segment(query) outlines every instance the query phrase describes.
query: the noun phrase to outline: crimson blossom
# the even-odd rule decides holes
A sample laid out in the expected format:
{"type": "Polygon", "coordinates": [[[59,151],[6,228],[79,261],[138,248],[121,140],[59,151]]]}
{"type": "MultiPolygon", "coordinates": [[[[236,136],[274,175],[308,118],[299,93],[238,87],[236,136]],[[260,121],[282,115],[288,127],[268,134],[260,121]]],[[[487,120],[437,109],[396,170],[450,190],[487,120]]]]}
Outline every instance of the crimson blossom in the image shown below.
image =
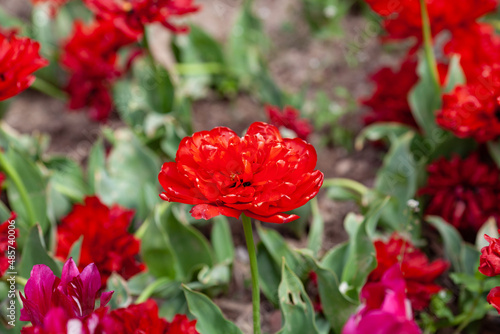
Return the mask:
{"type": "Polygon", "coordinates": [[[137,39],[143,34],[145,25],[156,22],[160,23],[167,28],[175,32],[185,32],[189,29],[184,26],[179,27],[174,25],[170,20],[172,17],[181,16],[198,11],[199,7],[194,5],[192,0],[95,0],[84,0],[84,2],[90,10],[94,12],[99,20],[111,22],[115,27],[131,38],[137,39]]]}
{"type": "Polygon", "coordinates": [[[5,35],[0,32],[0,101],[13,97],[31,86],[35,80],[34,72],[48,64],[47,60],[41,57],[39,53],[40,47],[39,43],[28,38],[21,38],[17,37],[11,32],[5,32],[5,35]]]}
{"type": "Polygon", "coordinates": [[[374,244],[376,250],[377,266],[370,274],[368,278],[368,282],[379,282],[387,271],[396,264],[400,265],[401,272],[405,281],[407,297],[411,302],[413,309],[417,310],[421,310],[428,306],[432,295],[440,291],[442,288],[433,282],[450,267],[447,261],[441,260],[437,260],[430,262],[426,255],[418,249],[409,241],[394,233],[388,241],[384,242],[380,240],[375,241],[374,244]]]}
{"type": "Polygon", "coordinates": [[[362,288],[360,297],[363,303],[357,313],[351,316],[342,330],[342,334],[384,334],[393,333],[420,334],[421,331],[413,319],[412,310],[405,293],[405,281],[397,264],[395,264],[384,273],[379,282],[369,282],[362,288]]]}
{"type": "MultiPolygon", "coordinates": [[[[492,238],[488,235],[484,235],[484,238],[488,241],[489,245],[482,248],[481,251],[479,271],[483,274],[487,276],[492,277],[500,275],[500,238],[492,238]]],[[[487,297],[487,301],[492,305],[493,305],[500,315],[500,287],[494,287],[489,293],[487,297]]]]}
{"type": "Polygon", "coordinates": [[[257,122],[251,125],[244,137],[240,137],[229,128],[219,127],[209,131],[198,132],[182,140],[176,155],[176,161],[164,163],[159,174],[159,181],[165,191],[159,195],[163,200],[195,205],[191,211],[193,218],[209,219],[215,216],[222,215],[239,218],[242,213],[251,218],[273,223],[285,223],[295,220],[299,216],[283,213],[304,205],[317,194],[323,182],[323,173],[314,169],[317,161],[317,155],[313,146],[298,138],[291,139],[282,138],[277,127],[265,123],[257,122]]]}
{"type": "Polygon", "coordinates": [[[120,76],[122,72],[117,66],[119,49],[135,41],[124,35],[110,22],[96,22],[87,26],[77,21],[74,25],[74,30],[73,34],[63,47],[61,63],[71,74],[66,89],[70,95],[69,109],[76,110],[88,107],[90,118],[97,121],[105,121],[108,117],[112,110],[111,83],[120,76]]]}
{"type": "Polygon", "coordinates": [[[311,133],[313,129],[310,123],[305,119],[300,119],[300,112],[294,108],[290,106],[285,106],[282,112],[277,106],[266,105],[265,108],[266,113],[271,123],[278,128],[282,127],[286,128],[295,132],[296,136],[302,139],[307,141],[308,137],[311,133]]]}
{"type": "Polygon", "coordinates": [[[140,241],[127,231],[135,212],[115,205],[110,208],[104,205],[96,196],[84,198],[84,204],[76,204],[68,215],[62,219],[62,223],[58,226],[57,235],[58,241],[56,255],[64,260],[68,256],[74,243],[83,236],[79,261],[79,268],[83,268],[91,263],[95,263],[101,274],[103,287],[112,273],[116,272],[127,279],[144,270],[145,266],[136,260],[140,247],[140,241]]]}
{"type": "Polygon", "coordinates": [[[479,153],[474,153],[463,159],[455,155],[450,161],[443,157],[431,163],[427,168],[429,174],[426,186],[418,191],[420,195],[429,195],[430,200],[426,209],[426,214],[439,216],[459,230],[464,237],[473,238],[482,225],[491,217],[500,218],[498,203],[500,196],[499,170],[492,161],[481,161],[479,153]]]}

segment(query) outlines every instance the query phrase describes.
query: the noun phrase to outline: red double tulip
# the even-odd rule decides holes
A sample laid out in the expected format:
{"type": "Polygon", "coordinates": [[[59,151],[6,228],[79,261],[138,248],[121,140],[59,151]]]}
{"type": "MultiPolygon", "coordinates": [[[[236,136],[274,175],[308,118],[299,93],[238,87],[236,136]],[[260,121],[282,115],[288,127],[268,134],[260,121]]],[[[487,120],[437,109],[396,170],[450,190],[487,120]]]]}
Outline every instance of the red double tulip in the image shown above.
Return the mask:
{"type": "Polygon", "coordinates": [[[480,263],[479,270],[482,274],[491,277],[500,275],[500,239],[491,238],[490,236],[484,234],[484,238],[488,241],[489,245],[481,249],[480,263]]]}
{"type": "Polygon", "coordinates": [[[39,55],[39,51],[40,47],[39,43],[27,38],[18,38],[8,31],[5,35],[0,33],[0,101],[13,97],[29,87],[35,81],[35,77],[31,74],[49,63],[39,55]]]}
{"type": "Polygon", "coordinates": [[[320,171],[314,170],[317,160],[316,152],[313,146],[298,138],[292,139],[283,139],[276,127],[265,123],[256,122],[251,125],[245,136],[240,138],[236,133],[226,127],[219,127],[209,131],[201,131],[183,139],[178,149],[175,162],[168,162],[163,165],[159,177],[159,181],[165,191],[159,195],[163,200],[195,205],[191,211],[192,217],[208,219],[218,215],[223,215],[238,218],[242,214],[265,222],[284,223],[298,219],[296,215],[282,213],[302,206],[317,194],[322,184],[324,176],[320,171]]]}

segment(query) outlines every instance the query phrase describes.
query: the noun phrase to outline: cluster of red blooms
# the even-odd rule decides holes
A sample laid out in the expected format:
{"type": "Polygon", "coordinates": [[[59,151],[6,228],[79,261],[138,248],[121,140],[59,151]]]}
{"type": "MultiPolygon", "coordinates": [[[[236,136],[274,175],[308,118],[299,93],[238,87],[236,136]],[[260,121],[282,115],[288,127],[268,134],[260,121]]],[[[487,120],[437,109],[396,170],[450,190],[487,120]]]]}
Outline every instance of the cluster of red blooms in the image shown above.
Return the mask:
{"type": "Polygon", "coordinates": [[[39,43],[28,38],[18,37],[15,36],[15,31],[3,31],[0,26],[0,101],[13,97],[29,87],[35,81],[35,77],[31,74],[39,69],[47,65],[49,63],[39,55],[39,51],[40,47],[39,43]]]}
{"type": "Polygon", "coordinates": [[[300,112],[294,108],[290,106],[286,106],[282,112],[277,106],[266,105],[265,110],[271,124],[279,128],[283,127],[292,131],[296,134],[297,137],[307,141],[309,136],[313,130],[311,125],[308,120],[300,118],[300,112]]]}
{"type": "Polygon", "coordinates": [[[441,158],[428,165],[429,174],[426,186],[419,191],[419,195],[430,195],[430,201],[425,212],[430,215],[438,215],[454,226],[467,238],[474,237],[482,225],[491,217],[500,218],[500,209],[498,205],[500,198],[500,172],[492,160],[482,161],[480,153],[474,153],[463,159],[456,155],[449,160],[441,158]]]}
{"type": "Polygon", "coordinates": [[[261,221],[275,223],[285,223],[295,220],[299,216],[283,213],[304,205],[317,194],[323,182],[323,173],[314,169],[317,161],[317,155],[313,146],[299,138],[290,139],[282,138],[277,127],[265,123],[257,122],[251,125],[244,137],[240,137],[229,128],[219,127],[209,131],[201,131],[183,139],[177,152],[175,162],[165,162],[159,174],[159,181],[165,191],[160,196],[163,200],[195,205],[191,211],[193,218],[209,219],[218,215],[223,215],[238,218],[243,213],[247,216],[261,221]]]}
{"type": "Polygon", "coordinates": [[[139,333],[162,334],[199,334],[195,327],[196,321],[189,321],[185,315],[176,315],[172,322],[168,322],[158,316],[158,307],[154,301],[150,300],[144,303],[110,311],[106,305],[111,299],[113,292],[100,292],[101,280],[99,272],[94,264],[89,264],[80,272],[73,260],[69,259],[64,265],[61,278],[56,277],[50,268],[44,265],[34,265],[24,290],[24,295],[20,293],[23,304],[20,320],[31,322],[32,326],[26,326],[21,329],[21,334],[36,334],[67,333],[74,332],[90,334],[109,334],[113,333],[134,334],[139,333]],[[99,298],[99,308],[94,307],[99,298]]]}
{"type": "MultiPolygon", "coordinates": [[[[488,241],[489,245],[481,249],[480,263],[479,270],[482,274],[490,277],[499,276],[500,274],[500,239],[496,238],[492,238],[488,235],[484,235],[485,239],[488,241]]],[[[500,315],[500,287],[494,287],[489,293],[487,297],[487,301],[496,308],[500,315]]]]}
{"type": "Polygon", "coordinates": [[[98,198],[94,196],[85,198],[84,204],[76,204],[71,213],[62,219],[62,223],[58,227],[57,235],[58,241],[56,255],[62,259],[66,259],[69,254],[74,243],[83,236],[79,261],[79,268],[82,269],[94,262],[101,275],[101,285],[105,286],[108,278],[114,272],[120,274],[125,280],[144,270],[145,266],[137,262],[136,258],[140,249],[140,242],[132,235],[127,230],[134,214],[133,210],[126,210],[117,205],[110,208],[100,202],[98,198]]]}
{"type": "Polygon", "coordinates": [[[430,262],[426,255],[420,250],[414,247],[411,243],[395,233],[394,233],[388,241],[384,242],[380,240],[374,242],[376,253],[377,265],[376,269],[371,272],[368,278],[368,282],[379,282],[387,271],[396,264],[399,264],[406,286],[407,297],[411,302],[413,309],[418,310],[422,310],[428,306],[432,295],[440,291],[441,287],[433,282],[448,269],[449,265],[445,260],[437,260],[430,262]]]}
{"type": "Polygon", "coordinates": [[[105,121],[111,113],[113,106],[110,90],[112,84],[126,69],[118,68],[118,51],[122,48],[136,42],[143,35],[145,24],[157,22],[176,32],[188,31],[185,27],[177,28],[168,20],[173,16],[179,16],[197,11],[198,7],[194,6],[191,0],[148,0],[144,1],[134,0],[127,1],[109,0],[85,0],[84,3],[95,13],[97,20],[86,26],[80,22],[75,22],[73,34],[63,47],[63,53],[61,62],[71,75],[66,89],[71,97],[69,108],[75,110],[88,107],[91,119],[98,121],[105,121]]]}

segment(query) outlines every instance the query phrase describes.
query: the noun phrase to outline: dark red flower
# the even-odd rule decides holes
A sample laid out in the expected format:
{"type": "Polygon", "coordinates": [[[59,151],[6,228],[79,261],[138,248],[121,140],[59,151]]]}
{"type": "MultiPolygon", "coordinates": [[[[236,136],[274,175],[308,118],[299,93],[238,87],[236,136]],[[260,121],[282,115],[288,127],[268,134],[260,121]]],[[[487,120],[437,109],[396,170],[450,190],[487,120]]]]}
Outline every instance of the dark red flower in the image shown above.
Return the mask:
{"type": "Polygon", "coordinates": [[[35,76],[31,74],[49,63],[39,55],[39,51],[40,47],[39,43],[27,38],[19,38],[9,33],[5,35],[0,34],[0,101],[13,97],[29,87],[35,80],[35,76]]]}
{"type": "Polygon", "coordinates": [[[16,219],[16,215],[13,211],[10,217],[7,221],[0,225],[0,277],[2,277],[5,273],[9,267],[10,261],[14,255],[10,255],[11,257],[10,259],[8,252],[9,250],[16,249],[16,238],[18,234],[18,230],[14,229],[15,225],[9,223],[16,219]]]}
{"type": "Polygon", "coordinates": [[[313,146],[298,138],[292,139],[283,139],[275,126],[257,122],[251,125],[245,136],[241,138],[233,131],[224,127],[219,127],[209,131],[198,132],[182,140],[176,155],[176,162],[165,162],[159,175],[159,181],[165,191],[159,195],[163,200],[195,205],[191,211],[192,217],[209,219],[220,214],[237,218],[243,213],[249,217],[271,223],[285,223],[297,219],[296,215],[282,213],[292,210],[305,204],[318,193],[323,181],[323,174],[315,168],[317,160],[316,152],[313,146]]]}
{"type": "Polygon", "coordinates": [[[491,289],[487,297],[487,301],[496,309],[499,314],[500,314],[500,287],[496,287],[492,289],[491,289]]]}
{"type": "Polygon", "coordinates": [[[75,22],[74,33],[64,46],[61,61],[62,65],[72,74],[66,88],[71,98],[69,105],[70,109],[76,110],[88,107],[91,119],[98,121],[106,121],[112,109],[112,99],[110,93],[111,83],[122,74],[117,67],[118,52],[120,48],[134,42],[135,40],[123,35],[111,22],[101,22],[86,26],[79,22],[75,22]]]}
{"type": "Polygon", "coordinates": [[[499,211],[498,204],[500,191],[499,170],[492,161],[482,162],[476,152],[464,159],[456,155],[450,160],[441,158],[431,163],[427,169],[429,174],[426,186],[418,191],[420,195],[430,195],[430,200],[426,210],[426,214],[440,216],[460,231],[464,236],[473,237],[489,217],[499,217],[499,211]]]}
{"type": "Polygon", "coordinates": [[[117,309],[112,311],[101,320],[100,324],[104,333],[110,333],[133,334],[139,333],[156,334],[164,334],[168,333],[167,329],[168,325],[167,320],[158,317],[158,306],[153,300],[149,300],[144,303],[132,305],[126,308],[117,309]]]}
{"type": "Polygon", "coordinates": [[[395,232],[391,237],[387,243],[379,240],[374,243],[376,249],[377,265],[376,269],[371,272],[368,279],[369,282],[379,282],[388,269],[399,263],[406,285],[408,299],[412,302],[412,307],[416,310],[421,310],[429,305],[431,296],[443,289],[433,282],[450,266],[445,260],[437,260],[430,262],[426,255],[421,251],[413,246],[410,242],[402,238],[395,232]]]}
{"type": "Polygon", "coordinates": [[[371,97],[360,102],[370,108],[371,112],[364,117],[364,121],[366,125],[378,122],[394,122],[408,125],[417,128],[417,124],[412,114],[408,101],[408,95],[410,91],[418,81],[418,76],[416,72],[417,62],[412,60],[407,59],[401,65],[399,69],[395,71],[388,67],[382,68],[371,76],[371,80],[375,83],[376,87],[375,91],[371,97]]]}
{"type": "Polygon", "coordinates": [[[302,139],[307,141],[308,137],[313,130],[311,125],[308,120],[300,118],[300,112],[292,107],[287,105],[282,112],[277,106],[266,105],[265,108],[266,112],[271,124],[279,128],[284,127],[295,132],[296,136],[302,139]]]}
{"type": "Polygon", "coordinates": [[[81,323],[94,318],[95,304],[100,294],[100,307],[103,308],[110,300],[113,292],[99,292],[101,285],[101,279],[98,271],[94,264],[89,265],[80,273],[72,259],[68,259],[63,268],[61,279],[55,276],[50,268],[45,265],[34,265],[24,290],[24,295],[20,292],[20,297],[23,303],[20,319],[22,321],[30,321],[34,327],[24,327],[21,333],[53,333],[49,329],[60,328],[70,319],[77,319],[81,323]]]}
{"type": "Polygon", "coordinates": [[[143,34],[145,25],[156,22],[160,23],[167,28],[175,32],[185,32],[189,29],[185,26],[177,27],[170,20],[172,17],[181,16],[198,11],[199,7],[194,5],[193,0],[83,0],[89,9],[94,12],[100,21],[107,21],[112,23],[117,28],[130,37],[136,39],[143,34]]]}
{"type": "Polygon", "coordinates": [[[172,322],[168,323],[167,327],[167,331],[166,334],[200,334],[196,329],[196,320],[194,320],[190,321],[187,317],[186,315],[182,315],[178,314],[173,318],[172,322]]]}
{"type": "Polygon", "coordinates": [[[83,268],[94,262],[101,274],[102,283],[104,287],[111,273],[116,272],[126,280],[145,269],[144,265],[135,261],[140,248],[140,242],[132,235],[127,230],[134,214],[133,210],[127,210],[117,205],[110,208],[100,202],[98,197],[85,197],[84,204],[76,204],[73,208],[72,212],[62,219],[62,223],[58,227],[57,236],[58,240],[56,256],[64,259],[68,256],[72,246],[82,235],[83,237],[79,262],[79,268],[83,268]]]}
{"type": "Polygon", "coordinates": [[[481,249],[480,263],[479,270],[484,275],[491,277],[500,275],[500,239],[496,238],[492,238],[487,235],[484,235],[484,238],[488,241],[489,245],[481,249]]]}

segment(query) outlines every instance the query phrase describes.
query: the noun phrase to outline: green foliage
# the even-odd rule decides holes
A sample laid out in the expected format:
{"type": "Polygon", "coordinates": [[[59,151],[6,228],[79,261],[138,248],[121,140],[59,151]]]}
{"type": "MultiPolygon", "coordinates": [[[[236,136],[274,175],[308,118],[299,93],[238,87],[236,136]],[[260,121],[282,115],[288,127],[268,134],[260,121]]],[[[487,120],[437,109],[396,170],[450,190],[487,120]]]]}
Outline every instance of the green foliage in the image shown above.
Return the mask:
{"type": "Polygon", "coordinates": [[[302,0],[304,15],[313,33],[321,38],[327,38],[333,35],[337,35],[343,33],[340,24],[342,19],[347,13],[354,2],[353,0],[302,0]]]}
{"type": "Polygon", "coordinates": [[[28,278],[34,265],[41,264],[47,265],[53,272],[56,276],[61,277],[62,264],[57,262],[48,254],[43,237],[41,229],[39,225],[36,225],[30,228],[18,267],[20,277],[28,278]]]}

